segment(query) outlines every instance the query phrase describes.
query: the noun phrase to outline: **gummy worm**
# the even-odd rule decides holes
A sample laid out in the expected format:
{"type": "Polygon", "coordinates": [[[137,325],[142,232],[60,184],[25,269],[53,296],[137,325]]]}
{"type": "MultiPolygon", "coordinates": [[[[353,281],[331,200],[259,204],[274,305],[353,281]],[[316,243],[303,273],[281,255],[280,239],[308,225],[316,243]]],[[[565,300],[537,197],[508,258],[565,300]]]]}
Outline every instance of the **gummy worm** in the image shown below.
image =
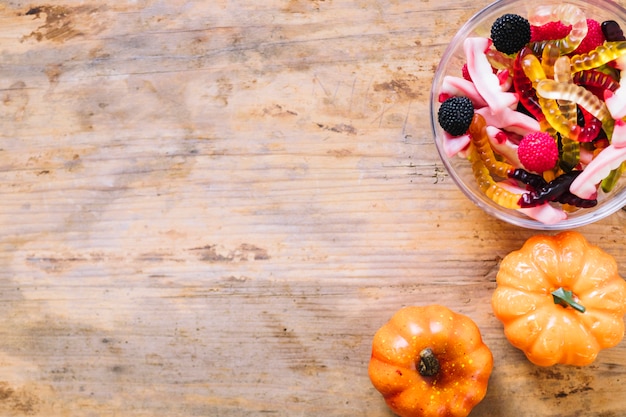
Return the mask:
{"type": "Polygon", "coordinates": [[[573,138],[577,138],[580,132],[580,128],[576,123],[572,123],[564,117],[560,110],[557,102],[553,99],[547,99],[540,96],[538,100],[546,119],[551,126],[564,137],[573,138]]]}
{"type": "MultiPolygon", "coordinates": [[[[560,180],[555,183],[556,179],[549,183],[540,175],[531,173],[523,169],[515,169],[510,177],[527,185],[535,190],[534,195],[529,195],[521,198],[532,207],[543,204],[547,201],[557,201],[561,203],[583,208],[588,208],[597,205],[597,200],[586,200],[572,194],[567,188],[575,177],[571,177],[566,181],[560,180]],[[546,198],[551,195],[557,199],[553,200],[546,198]],[[560,187],[558,193],[553,189],[560,187]],[[540,194],[543,198],[537,198],[540,194]]],[[[577,171],[576,177],[580,171],[577,171]]]]}
{"type": "Polygon", "coordinates": [[[489,62],[491,66],[499,70],[505,69],[509,69],[513,68],[513,62],[516,59],[493,48],[491,48],[486,51],[486,55],[489,62]]]}
{"type": "Polygon", "coordinates": [[[577,207],[582,208],[588,208],[595,207],[598,203],[597,199],[583,199],[575,195],[570,192],[564,192],[557,201],[562,204],[566,204],[577,207]]]}
{"type": "Polygon", "coordinates": [[[497,204],[505,208],[514,209],[520,208],[519,202],[520,196],[504,189],[497,184],[490,175],[489,172],[482,162],[477,154],[474,146],[470,146],[469,159],[472,166],[472,170],[480,188],[485,194],[489,198],[497,204]]]}
{"type": "Polygon", "coordinates": [[[518,156],[518,145],[511,140],[510,139],[508,134],[494,126],[487,126],[486,131],[490,144],[493,150],[505,158],[512,166],[522,166],[518,156]]]}
{"type": "MultiPolygon", "coordinates": [[[[572,84],[572,76],[570,70],[571,64],[568,56],[562,56],[557,58],[553,65],[554,75],[554,80],[559,83],[568,84],[572,84]]],[[[557,99],[557,102],[564,117],[571,123],[576,123],[577,119],[577,108],[576,103],[570,100],[561,99],[557,99]]]]}
{"type": "MultiPolygon", "coordinates": [[[[576,138],[578,142],[589,142],[597,137],[602,126],[600,120],[587,111],[583,106],[579,107],[584,118],[584,122],[576,138]]],[[[568,56],[561,56],[554,62],[554,80],[561,83],[572,84],[574,79],[570,70],[571,66],[571,62],[568,56]]],[[[556,100],[564,116],[572,123],[577,121],[577,107],[576,102],[567,100],[556,100]]],[[[578,159],[579,153],[579,146],[568,139],[563,141],[563,152],[573,151],[574,155],[564,155],[563,159],[570,163],[578,159]]],[[[609,76],[598,71],[598,73],[604,75],[609,80],[603,80],[613,82],[616,88],[620,85],[614,82],[609,76]]],[[[587,94],[588,89],[583,90],[587,94]]],[[[572,167],[576,165],[577,161],[572,167]]]]}
{"type": "MultiPolygon", "coordinates": [[[[594,116],[592,114],[582,107],[579,107],[584,119],[584,124],[580,131],[580,133],[577,138],[577,142],[590,142],[596,139],[600,133],[603,125],[601,120],[594,116]]],[[[607,125],[607,129],[609,128],[607,125]]]]}
{"type": "Polygon", "coordinates": [[[520,64],[526,76],[531,82],[534,88],[538,82],[546,79],[547,77],[543,68],[539,60],[536,56],[531,53],[525,53],[520,56],[520,64]]]}
{"type": "MultiPolygon", "coordinates": [[[[552,43],[547,43],[541,54],[541,60],[542,66],[547,77],[553,77],[556,71],[555,64],[558,58],[561,57],[561,51],[552,43]]],[[[569,66],[568,71],[569,73],[569,66]]]]}
{"type": "Polygon", "coordinates": [[[570,190],[572,193],[582,198],[589,198],[597,192],[596,185],[609,175],[612,170],[619,168],[626,159],[626,147],[618,148],[611,144],[600,152],[587,166],[571,185],[570,190]]]}
{"type": "MultiPolygon", "coordinates": [[[[612,119],[609,117],[605,118],[606,122],[603,126],[600,120],[595,117],[589,112],[585,111],[581,105],[581,110],[585,116],[585,124],[582,128],[572,117],[567,117],[562,111],[562,105],[554,99],[541,96],[538,99],[542,111],[551,128],[559,132],[563,138],[567,138],[581,142],[588,142],[594,139],[598,136],[601,126],[605,127],[608,132],[612,130],[612,119]]],[[[542,80],[537,86],[545,81],[554,82],[553,80],[542,80]]],[[[551,135],[550,129],[546,129],[551,135]]],[[[574,148],[566,148],[569,150],[574,148]]]]}
{"type": "Polygon", "coordinates": [[[495,182],[488,169],[483,162],[482,158],[477,148],[486,141],[488,141],[486,131],[486,123],[483,117],[479,114],[475,114],[469,129],[469,133],[472,139],[468,157],[471,163],[472,170],[479,187],[485,194],[489,198],[497,204],[506,208],[515,209],[520,208],[519,203],[520,195],[508,191],[501,187],[495,182]]]}
{"type": "Polygon", "coordinates": [[[525,74],[521,61],[527,55],[532,53],[528,47],[524,47],[518,54],[514,62],[513,69],[513,85],[516,92],[518,93],[519,99],[523,106],[540,122],[546,119],[536,98],[536,94],[531,81],[525,74]]]}
{"type": "Polygon", "coordinates": [[[592,69],[579,72],[576,72],[573,76],[573,82],[576,84],[598,89],[614,91],[621,85],[617,82],[609,75],[597,70],[592,69]]]}
{"type": "MultiPolygon", "coordinates": [[[[604,129],[609,134],[613,131],[614,121],[605,103],[588,90],[575,84],[567,84],[559,83],[553,80],[546,79],[539,82],[536,87],[538,95],[546,99],[554,99],[566,100],[574,102],[587,111],[601,122],[604,129]]],[[[590,138],[596,129],[590,128],[583,137],[581,129],[577,124],[572,127],[570,123],[571,134],[567,135],[569,138],[580,141],[589,141],[596,138],[590,138]]],[[[566,134],[566,130],[561,131],[553,123],[553,125],[561,134],[566,134]]],[[[555,123],[562,123],[556,116],[555,123]]]]}
{"type": "Polygon", "coordinates": [[[530,186],[530,187],[534,189],[538,189],[546,185],[547,183],[543,177],[543,176],[536,174],[532,173],[520,168],[518,168],[510,173],[509,177],[530,186]]]}
{"type": "Polygon", "coordinates": [[[540,42],[536,42],[533,46],[533,50],[538,53],[549,43],[553,44],[563,55],[571,52],[576,49],[588,32],[586,17],[582,10],[574,5],[563,3],[555,6],[540,6],[530,13],[528,19],[531,25],[540,26],[553,21],[560,21],[566,26],[571,25],[572,27],[568,35],[564,38],[557,40],[540,42]]]}
{"type": "Polygon", "coordinates": [[[495,175],[504,178],[508,177],[511,172],[515,169],[511,164],[497,160],[492,148],[490,142],[486,127],[486,120],[479,114],[475,114],[474,118],[470,127],[470,136],[475,149],[476,154],[479,156],[483,164],[488,170],[491,175],[495,175]],[[476,125],[474,130],[472,133],[472,125],[476,125]]]}
{"type": "Polygon", "coordinates": [[[580,143],[574,140],[572,140],[566,137],[561,137],[561,152],[559,160],[559,167],[565,171],[570,171],[577,166],[580,161],[580,143]]]}
{"type": "MultiPolygon", "coordinates": [[[[516,210],[529,217],[539,221],[545,224],[555,224],[566,219],[567,215],[562,208],[558,208],[548,203],[544,203],[531,208],[519,208],[516,210]]],[[[508,181],[503,181],[498,183],[499,186],[515,194],[519,195],[525,192],[525,189],[508,181]]]]}
{"type": "MultiPolygon", "coordinates": [[[[580,155],[580,146],[578,141],[572,140],[566,136],[561,136],[560,140],[561,150],[559,158],[559,166],[566,171],[570,171],[578,164],[580,155]]],[[[562,56],[557,58],[554,64],[554,80],[560,83],[571,84],[573,79],[570,69],[571,65],[570,60],[568,56],[562,56]]],[[[557,100],[557,104],[564,117],[571,125],[575,124],[578,125],[578,107],[575,102],[567,100],[557,100]]],[[[589,126],[585,125],[577,134],[577,138],[580,142],[582,135],[586,137],[594,132],[593,128],[599,128],[599,123],[591,124],[590,122],[589,126]]]]}
{"type": "Polygon", "coordinates": [[[487,107],[487,104],[481,96],[472,82],[464,79],[465,78],[448,75],[444,77],[441,88],[441,92],[439,97],[439,101],[442,102],[449,97],[454,96],[465,96],[471,100],[475,108],[487,107]]]}
{"type": "Polygon", "coordinates": [[[618,58],[626,53],[626,41],[619,41],[617,42],[606,42],[588,53],[575,55],[571,57],[572,73],[597,68],[605,64],[618,58]]]}
{"type": "Polygon", "coordinates": [[[513,172],[511,177],[531,186],[536,190],[522,195],[520,199],[520,206],[523,208],[534,207],[552,201],[570,205],[582,208],[588,208],[593,207],[598,204],[596,199],[583,199],[570,193],[569,188],[571,184],[582,171],[573,171],[562,175],[547,183],[542,176],[530,173],[522,169],[518,169],[513,172]]]}
{"type": "MultiPolygon", "coordinates": [[[[578,135],[580,128],[576,123],[572,123],[564,117],[560,110],[557,102],[553,99],[549,99],[539,96],[538,100],[540,108],[546,120],[552,128],[564,136],[570,137],[578,135]]],[[[542,82],[547,80],[544,70],[539,60],[535,55],[529,53],[521,56],[521,66],[525,74],[529,79],[535,88],[542,82]]]]}
{"type": "Polygon", "coordinates": [[[610,114],[604,103],[596,96],[588,90],[575,84],[568,84],[560,83],[554,80],[546,79],[538,83],[536,89],[539,96],[549,99],[568,100],[576,103],[585,109],[594,116],[602,121],[610,118],[610,114]]]}
{"type": "Polygon", "coordinates": [[[487,38],[475,37],[469,37],[464,40],[463,47],[467,61],[467,68],[477,90],[486,102],[493,113],[498,113],[518,103],[518,97],[513,93],[502,91],[500,87],[500,82],[497,76],[493,72],[491,65],[486,56],[485,51],[488,47],[491,41],[487,38]]]}
{"type": "Polygon", "coordinates": [[[602,180],[601,185],[602,191],[607,192],[607,193],[611,191],[621,176],[621,175],[626,169],[626,161],[621,164],[619,168],[613,169],[606,178],[602,180]]]}

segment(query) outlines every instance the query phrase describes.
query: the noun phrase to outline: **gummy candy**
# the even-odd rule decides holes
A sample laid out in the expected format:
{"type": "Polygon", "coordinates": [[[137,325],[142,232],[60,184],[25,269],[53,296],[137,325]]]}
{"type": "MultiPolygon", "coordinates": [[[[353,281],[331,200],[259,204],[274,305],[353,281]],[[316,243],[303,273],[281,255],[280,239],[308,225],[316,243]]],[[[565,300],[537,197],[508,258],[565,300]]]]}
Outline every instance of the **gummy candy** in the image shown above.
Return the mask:
{"type": "Polygon", "coordinates": [[[494,49],[490,48],[485,53],[488,60],[492,67],[498,70],[500,70],[512,68],[515,58],[512,57],[494,49]]]}
{"type": "MultiPolygon", "coordinates": [[[[563,115],[556,100],[551,98],[548,98],[538,93],[538,103],[544,117],[551,127],[562,135],[568,137],[577,137],[580,132],[580,128],[576,123],[569,120],[563,115]]],[[[521,66],[524,72],[536,89],[540,83],[548,80],[542,65],[537,57],[532,54],[528,54],[521,57],[521,66]]]]}
{"type": "Polygon", "coordinates": [[[505,208],[514,209],[520,208],[518,202],[520,198],[519,195],[513,193],[500,186],[490,175],[489,172],[476,153],[476,149],[474,147],[470,147],[469,159],[472,165],[472,170],[480,188],[485,194],[489,198],[499,205],[505,208]]]}
{"type": "Polygon", "coordinates": [[[572,72],[577,72],[597,68],[626,54],[626,41],[621,41],[617,42],[606,42],[588,53],[584,54],[575,55],[571,57],[572,68],[572,72]]]}
{"type": "Polygon", "coordinates": [[[596,185],[604,179],[611,171],[620,167],[626,159],[626,147],[618,148],[614,145],[610,145],[601,151],[587,166],[571,185],[570,190],[572,193],[582,198],[589,199],[597,193],[596,185]]]}
{"type": "Polygon", "coordinates": [[[607,41],[621,41],[626,40],[624,36],[623,32],[618,23],[612,20],[602,22],[601,29],[607,41]]]}
{"type": "Polygon", "coordinates": [[[615,91],[621,85],[607,74],[597,70],[586,70],[577,72],[573,76],[573,81],[575,84],[582,85],[588,88],[598,89],[602,91],[606,90],[615,91]]]}
{"type": "Polygon", "coordinates": [[[550,182],[546,182],[538,187],[532,192],[523,194],[520,200],[520,206],[524,208],[533,206],[551,201],[555,201],[583,208],[588,208],[593,207],[598,204],[596,199],[584,199],[570,193],[569,188],[573,181],[584,171],[572,171],[568,173],[560,175],[550,182]]]}
{"type": "Polygon", "coordinates": [[[493,126],[487,126],[486,131],[489,141],[494,152],[496,152],[504,158],[511,165],[515,167],[521,167],[522,165],[519,159],[517,151],[519,146],[511,140],[508,134],[504,132],[504,131],[493,126]]]}
{"type": "Polygon", "coordinates": [[[510,177],[519,181],[529,186],[533,189],[531,192],[523,194],[520,200],[520,204],[523,208],[532,207],[551,201],[557,201],[561,203],[583,208],[589,208],[597,205],[597,200],[593,199],[583,199],[571,193],[568,188],[573,181],[582,171],[573,171],[567,174],[562,175],[549,182],[545,180],[542,176],[528,172],[522,169],[516,169],[511,173],[510,177]]]}
{"type": "Polygon", "coordinates": [[[565,137],[561,137],[561,158],[559,164],[560,168],[565,171],[570,171],[576,167],[580,161],[580,143],[574,140],[565,137]]]}
{"type": "Polygon", "coordinates": [[[443,81],[440,94],[439,101],[442,102],[452,96],[464,96],[469,98],[475,106],[479,108],[487,106],[487,104],[477,90],[473,83],[460,77],[446,76],[443,81]]]}
{"type": "Polygon", "coordinates": [[[522,49],[515,60],[513,66],[513,85],[520,101],[526,110],[529,112],[540,122],[546,119],[538,102],[535,91],[532,83],[525,73],[521,63],[522,59],[529,54],[533,53],[528,47],[522,49]]]}
{"type": "Polygon", "coordinates": [[[502,109],[499,113],[493,113],[488,106],[476,110],[476,113],[481,114],[487,121],[488,125],[493,126],[513,132],[522,136],[540,129],[540,125],[538,121],[531,117],[523,113],[507,108],[502,109]]]}
{"type": "Polygon", "coordinates": [[[472,144],[476,153],[480,158],[483,164],[487,169],[491,175],[495,175],[505,179],[515,169],[511,164],[500,161],[496,158],[494,153],[491,147],[488,135],[486,131],[486,121],[481,115],[475,114],[469,129],[472,144]]]}
{"type": "MultiPolygon", "coordinates": [[[[606,131],[612,131],[614,121],[611,116],[605,103],[600,100],[594,94],[582,87],[571,83],[567,84],[557,82],[553,80],[547,79],[539,82],[536,88],[538,95],[543,98],[557,100],[567,100],[575,103],[599,120],[606,131]]],[[[581,142],[585,142],[596,138],[588,136],[589,130],[584,133],[582,128],[570,120],[562,112],[559,116],[553,108],[553,102],[547,99],[545,102],[549,109],[555,123],[561,123],[562,131],[558,127],[551,123],[553,127],[565,136],[574,140],[581,142]],[[566,132],[569,127],[570,133],[566,132]]]]}
{"type": "Polygon", "coordinates": [[[538,82],[536,89],[539,95],[546,98],[558,100],[566,100],[574,102],[581,106],[600,120],[604,120],[610,117],[607,107],[600,99],[588,90],[572,83],[560,83],[554,80],[548,79],[538,82]]]}
{"type": "Polygon", "coordinates": [[[530,14],[528,19],[532,26],[541,26],[553,21],[560,21],[565,25],[571,25],[572,28],[567,36],[561,39],[542,42],[536,42],[535,44],[540,49],[533,49],[537,52],[544,49],[545,45],[552,44],[564,54],[574,51],[582,41],[586,35],[588,30],[586,18],[581,9],[571,4],[562,4],[555,6],[541,6],[537,8],[530,14]]]}
{"type": "Polygon", "coordinates": [[[509,54],[497,50],[491,39],[476,36],[465,39],[463,45],[466,60],[463,77],[445,76],[439,95],[440,102],[451,96],[466,96],[474,107],[474,115],[467,134],[444,138],[445,153],[449,156],[458,155],[469,160],[477,184],[486,196],[500,206],[518,211],[546,224],[561,221],[572,211],[597,206],[598,193],[611,191],[626,168],[626,38],[616,21],[598,22],[586,16],[578,6],[565,4],[537,6],[528,15],[532,38],[520,51],[509,54]],[[530,151],[519,146],[522,137],[543,131],[543,139],[530,151]],[[540,175],[527,172],[520,160],[520,152],[529,169],[543,171],[540,175]],[[552,166],[558,148],[558,162],[552,166]]]}
{"type": "Polygon", "coordinates": [[[555,66],[556,62],[561,55],[561,51],[554,44],[548,43],[544,48],[541,54],[541,64],[544,70],[546,77],[554,77],[556,69],[555,66]]]}
{"type": "MultiPolygon", "coordinates": [[[[572,85],[572,75],[570,71],[571,65],[569,57],[565,55],[566,56],[560,56],[553,62],[553,77],[556,82],[568,85],[572,85]]],[[[557,103],[562,114],[570,123],[577,123],[577,103],[571,100],[560,98],[562,99],[557,99],[557,103]]]]}
{"type": "Polygon", "coordinates": [[[508,92],[503,92],[500,88],[500,83],[496,75],[492,73],[491,66],[485,53],[489,45],[489,40],[484,38],[471,37],[464,40],[464,48],[467,58],[467,67],[470,75],[478,91],[493,111],[498,112],[516,103],[518,98],[512,93],[508,92]]]}

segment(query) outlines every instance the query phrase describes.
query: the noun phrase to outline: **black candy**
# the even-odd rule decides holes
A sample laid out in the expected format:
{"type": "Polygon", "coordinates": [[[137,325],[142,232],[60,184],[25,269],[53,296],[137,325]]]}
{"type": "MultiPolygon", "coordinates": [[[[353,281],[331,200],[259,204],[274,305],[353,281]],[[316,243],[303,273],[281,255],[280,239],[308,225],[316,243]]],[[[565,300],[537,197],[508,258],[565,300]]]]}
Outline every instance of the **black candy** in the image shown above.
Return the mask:
{"type": "Polygon", "coordinates": [[[601,23],[601,29],[604,36],[607,41],[625,41],[626,39],[620,26],[617,22],[612,20],[608,20],[601,23]]]}

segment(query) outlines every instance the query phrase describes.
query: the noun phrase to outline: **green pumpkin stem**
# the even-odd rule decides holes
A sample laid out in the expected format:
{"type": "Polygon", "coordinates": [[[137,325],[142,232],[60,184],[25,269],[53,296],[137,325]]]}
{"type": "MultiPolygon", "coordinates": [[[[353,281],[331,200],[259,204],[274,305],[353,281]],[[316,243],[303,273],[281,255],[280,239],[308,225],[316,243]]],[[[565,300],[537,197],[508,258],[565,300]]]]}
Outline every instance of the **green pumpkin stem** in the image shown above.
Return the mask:
{"type": "Polygon", "coordinates": [[[561,287],[551,293],[555,304],[558,304],[564,307],[571,307],[580,312],[583,313],[587,310],[585,307],[574,300],[573,292],[570,290],[566,290],[561,287]]]}

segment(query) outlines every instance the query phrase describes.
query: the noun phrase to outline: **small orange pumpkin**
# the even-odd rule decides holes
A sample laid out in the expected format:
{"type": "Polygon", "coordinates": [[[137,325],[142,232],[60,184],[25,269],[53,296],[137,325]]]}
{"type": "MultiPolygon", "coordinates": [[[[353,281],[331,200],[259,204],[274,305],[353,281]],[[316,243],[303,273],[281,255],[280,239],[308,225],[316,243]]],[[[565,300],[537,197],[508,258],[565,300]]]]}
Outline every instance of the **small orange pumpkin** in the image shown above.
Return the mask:
{"type": "Polygon", "coordinates": [[[621,341],[624,335],[624,324],[623,317],[626,312],[626,282],[620,277],[615,259],[598,247],[590,244],[579,232],[570,231],[560,233],[554,236],[538,235],[527,240],[522,248],[507,255],[502,261],[496,278],[497,287],[492,297],[492,305],[495,316],[503,323],[505,335],[512,345],[522,350],[530,361],[536,365],[547,366],[556,364],[587,365],[593,362],[601,349],[613,347],[621,341]]]}
{"type": "Polygon", "coordinates": [[[482,340],[478,327],[470,318],[438,305],[421,307],[414,306],[401,309],[375,333],[369,367],[369,376],[374,386],[383,396],[389,407],[401,417],[466,417],[475,405],[484,398],[493,365],[492,353],[482,340]]]}

